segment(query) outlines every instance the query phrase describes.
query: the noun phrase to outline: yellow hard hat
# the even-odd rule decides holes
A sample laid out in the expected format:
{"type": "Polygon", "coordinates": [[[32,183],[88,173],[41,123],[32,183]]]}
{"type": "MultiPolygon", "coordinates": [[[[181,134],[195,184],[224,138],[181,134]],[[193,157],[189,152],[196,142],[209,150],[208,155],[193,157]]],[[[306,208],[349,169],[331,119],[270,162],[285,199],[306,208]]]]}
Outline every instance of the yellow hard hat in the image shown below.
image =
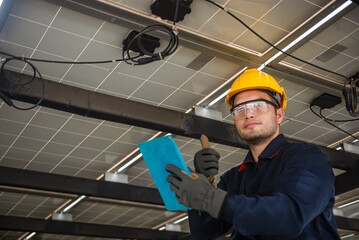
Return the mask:
{"type": "Polygon", "coordinates": [[[276,80],[270,75],[256,69],[248,69],[238,77],[232,85],[227,95],[225,100],[231,109],[233,106],[233,96],[240,92],[248,90],[268,90],[279,94],[280,98],[280,107],[285,109],[286,107],[287,98],[283,87],[280,87],[276,80]]]}

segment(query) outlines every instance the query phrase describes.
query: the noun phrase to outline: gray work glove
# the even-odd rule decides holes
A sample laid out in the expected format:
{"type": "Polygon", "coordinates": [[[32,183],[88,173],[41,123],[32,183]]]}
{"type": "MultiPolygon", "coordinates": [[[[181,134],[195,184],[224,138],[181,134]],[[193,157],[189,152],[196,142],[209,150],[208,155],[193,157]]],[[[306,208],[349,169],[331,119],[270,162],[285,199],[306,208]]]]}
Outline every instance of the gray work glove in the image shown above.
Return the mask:
{"type": "Polygon", "coordinates": [[[218,152],[211,148],[204,148],[196,153],[194,157],[194,161],[195,171],[204,175],[207,177],[217,175],[219,167],[218,163],[220,156],[218,152]]]}
{"type": "Polygon", "coordinates": [[[168,175],[167,180],[170,184],[170,189],[175,192],[177,201],[185,206],[198,210],[208,212],[212,217],[217,218],[220,212],[223,203],[227,193],[221,189],[213,187],[208,181],[206,177],[202,174],[191,173],[191,176],[190,176],[179,168],[171,164],[167,164],[165,169],[176,176],[168,175]]]}

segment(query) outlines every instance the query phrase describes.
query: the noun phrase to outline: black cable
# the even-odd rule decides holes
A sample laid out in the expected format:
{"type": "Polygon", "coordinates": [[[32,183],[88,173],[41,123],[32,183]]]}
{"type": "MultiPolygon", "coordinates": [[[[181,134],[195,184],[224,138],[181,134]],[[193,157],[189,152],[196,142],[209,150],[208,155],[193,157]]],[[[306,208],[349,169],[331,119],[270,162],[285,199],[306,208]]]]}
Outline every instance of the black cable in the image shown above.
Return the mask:
{"type": "MultiPolygon", "coordinates": [[[[347,111],[349,112],[351,116],[355,117],[359,116],[359,111],[356,111],[357,107],[357,99],[356,84],[359,80],[359,78],[355,79],[353,76],[350,80],[349,85],[349,90],[347,90],[346,86],[347,82],[345,82],[343,88],[342,93],[344,97],[347,111]]],[[[357,72],[356,76],[358,74],[357,72]]]]}
{"type": "Polygon", "coordinates": [[[322,107],[319,112],[319,113],[321,117],[322,118],[328,121],[335,122],[345,122],[358,121],[359,119],[359,118],[351,119],[346,119],[338,120],[340,119],[336,120],[338,119],[332,119],[325,117],[322,113],[322,109],[323,111],[322,107]]]}
{"type": "Polygon", "coordinates": [[[179,41],[175,27],[175,22],[176,24],[179,8],[179,0],[177,0],[176,5],[175,12],[172,29],[164,25],[152,25],[145,28],[132,39],[127,46],[127,49],[123,49],[122,56],[124,57],[120,59],[97,61],[81,61],[77,62],[73,61],[61,61],[31,58],[15,56],[15,55],[1,51],[0,50],[0,54],[11,57],[10,58],[6,58],[4,62],[1,67],[1,75],[3,80],[11,84],[20,85],[25,85],[31,83],[36,77],[37,74],[41,80],[43,90],[40,98],[38,102],[34,105],[30,107],[26,108],[19,107],[13,104],[13,101],[5,93],[0,90],[0,98],[8,105],[20,110],[28,110],[32,109],[36,107],[43,101],[45,89],[44,79],[43,79],[41,74],[38,70],[30,61],[42,62],[46,63],[69,64],[100,64],[124,61],[125,62],[132,65],[143,65],[154,61],[161,60],[170,55],[174,53],[178,47],[179,41]],[[33,71],[33,75],[31,79],[27,82],[19,84],[14,83],[6,77],[4,68],[7,63],[14,60],[22,61],[29,65],[33,71]],[[166,48],[162,52],[158,53],[153,53],[149,52],[142,46],[141,39],[144,34],[153,31],[157,31],[166,33],[170,36],[170,40],[166,48]],[[136,56],[131,57],[130,52],[130,46],[136,41],[138,41],[141,53],[136,56]],[[145,54],[151,57],[145,57],[137,59],[145,54]],[[126,54],[128,58],[125,57],[125,52],[126,54]]]}
{"type": "Polygon", "coordinates": [[[353,135],[341,128],[337,126],[329,121],[328,121],[324,118],[322,118],[319,114],[314,111],[312,107],[314,106],[312,105],[310,105],[310,110],[317,116],[322,119],[329,124],[341,131],[354,138],[354,139],[358,139],[359,141],[359,138],[353,135]]]}
{"type": "Polygon", "coordinates": [[[129,59],[124,61],[131,65],[140,65],[147,64],[154,61],[161,60],[175,52],[178,47],[179,41],[177,33],[175,29],[175,25],[177,21],[177,19],[179,8],[179,0],[176,0],[176,4],[175,11],[172,28],[165,25],[159,24],[151,25],[145,28],[135,36],[130,41],[127,45],[127,49],[123,49],[122,56],[125,60],[125,54],[129,59]],[[166,48],[161,52],[157,53],[153,53],[148,51],[143,47],[141,39],[144,34],[153,31],[157,31],[162,32],[168,34],[170,40],[166,48]],[[133,43],[137,42],[140,52],[136,57],[131,57],[130,47],[133,43]],[[140,58],[140,57],[144,55],[148,55],[150,57],[144,57],[140,58]],[[139,60],[134,59],[139,57],[139,60]]]}
{"type": "Polygon", "coordinates": [[[179,8],[179,0],[176,1],[175,13],[173,23],[173,27],[174,27],[177,21],[178,14],[179,8]]]}
{"type": "MultiPolygon", "coordinates": [[[[116,62],[124,61],[127,59],[116,59],[112,60],[94,61],[82,61],[78,62],[74,61],[63,61],[51,60],[41,59],[22,57],[16,56],[12,54],[1,51],[0,50],[0,54],[6,55],[18,60],[34,61],[39,62],[49,63],[66,64],[100,64],[116,62]]],[[[135,56],[134,58],[136,58],[135,56]]]]}
{"type": "Polygon", "coordinates": [[[124,61],[128,64],[133,65],[142,65],[147,64],[154,61],[161,60],[175,52],[178,47],[179,41],[176,29],[175,28],[175,22],[176,24],[179,8],[179,0],[176,0],[175,12],[174,17],[172,28],[165,25],[159,24],[152,25],[145,28],[140,32],[127,44],[127,48],[122,50],[122,58],[120,59],[97,61],[81,61],[77,62],[73,61],[61,61],[41,59],[22,57],[16,56],[6,52],[0,51],[0,55],[1,54],[12,57],[12,58],[24,61],[33,61],[49,63],[68,64],[100,64],[116,62],[124,61]],[[166,33],[171,38],[166,48],[161,52],[157,53],[153,53],[146,50],[143,46],[141,40],[142,36],[147,33],[153,31],[157,31],[166,33]],[[130,50],[130,46],[136,41],[140,50],[139,54],[135,56],[131,56],[130,50]],[[147,55],[150,57],[141,57],[147,55]],[[127,57],[126,59],[125,54],[127,57]]]}
{"type": "Polygon", "coordinates": [[[314,64],[308,62],[292,55],[288,53],[277,47],[267,40],[260,35],[249,26],[233,14],[225,9],[225,8],[216,3],[211,0],[205,0],[215,5],[223,10],[238,21],[243,25],[250,31],[263,41],[278,51],[301,62],[317,68],[326,72],[331,73],[344,78],[348,81],[350,81],[349,78],[343,75],[338,73],[324,68],[314,64]]]}
{"type": "Polygon", "coordinates": [[[147,64],[154,61],[161,60],[170,55],[178,48],[179,40],[177,34],[175,30],[175,25],[176,19],[178,15],[179,5],[179,0],[177,0],[176,5],[174,23],[172,28],[160,24],[154,25],[149,26],[145,28],[140,32],[131,40],[127,46],[127,49],[123,49],[122,54],[122,58],[118,59],[97,61],[62,61],[41,59],[22,57],[16,56],[12,54],[1,51],[0,50],[0,54],[6,55],[18,60],[29,61],[34,61],[47,63],[70,64],[100,64],[118,62],[123,61],[131,65],[142,65],[147,64]],[[145,33],[151,32],[152,31],[156,31],[163,32],[169,35],[170,39],[169,43],[163,51],[159,53],[152,53],[147,51],[142,45],[140,40],[145,33]],[[141,53],[135,56],[131,56],[130,51],[130,47],[136,40],[139,44],[138,45],[140,49],[141,53]],[[149,57],[139,58],[144,55],[151,56],[149,57]],[[127,55],[127,58],[124,56],[127,55]]]}
{"type": "Polygon", "coordinates": [[[355,85],[352,80],[347,77],[346,76],[341,74],[308,62],[290,54],[277,47],[273,44],[264,38],[241,20],[229,11],[228,12],[225,8],[211,0],[205,0],[221,9],[238,21],[250,31],[263,41],[273,48],[289,57],[290,57],[303,63],[335,75],[336,75],[345,79],[343,88],[342,92],[345,99],[347,111],[348,111],[350,115],[355,116],[359,115],[359,112],[356,112],[357,104],[356,88],[355,85]],[[346,89],[346,84],[350,82],[349,93],[346,89]]]}
{"type": "Polygon", "coordinates": [[[145,28],[140,32],[128,43],[127,48],[123,50],[122,55],[124,59],[126,54],[129,59],[124,61],[131,65],[141,65],[149,63],[154,61],[161,60],[170,55],[178,48],[179,39],[177,33],[171,28],[167,26],[158,24],[159,25],[152,25],[145,28]],[[148,51],[142,46],[141,39],[143,35],[147,33],[152,31],[156,31],[163,32],[169,35],[170,40],[166,48],[161,52],[157,53],[153,53],[148,51]],[[135,43],[136,40],[141,53],[135,57],[131,57],[130,46],[135,43]],[[150,57],[144,57],[140,58],[139,57],[144,55],[148,55],[150,57]],[[138,60],[134,58],[139,58],[138,60]]]}
{"type": "Polygon", "coordinates": [[[12,100],[6,95],[1,91],[0,92],[0,96],[3,101],[10,106],[11,106],[19,110],[29,110],[34,108],[38,106],[43,101],[45,92],[45,88],[44,79],[43,79],[41,74],[35,66],[30,62],[28,60],[15,58],[9,58],[4,61],[4,62],[1,67],[1,76],[3,80],[8,82],[10,84],[15,85],[19,85],[23,86],[28,84],[32,82],[36,77],[37,74],[41,80],[42,89],[42,93],[37,103],[29,107],[25,108],[14,105],[12,100]],[[14,60],[19,60],[24,62],[29,65],[32,69],[33,70],[33,74],[32,78],[28,81],[24,83],[15,83],[8,79],[5,73],[6,70],[4,69],[7,63],[14,60]]]}

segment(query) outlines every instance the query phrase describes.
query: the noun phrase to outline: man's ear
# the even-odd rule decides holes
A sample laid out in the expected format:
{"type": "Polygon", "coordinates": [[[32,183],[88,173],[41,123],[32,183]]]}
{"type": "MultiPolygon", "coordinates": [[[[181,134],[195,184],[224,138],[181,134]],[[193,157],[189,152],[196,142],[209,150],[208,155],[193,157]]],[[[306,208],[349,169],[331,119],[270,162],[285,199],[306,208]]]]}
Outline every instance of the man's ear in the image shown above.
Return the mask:
{"type": "Polygon", "coordinates": [[[277,111],[277,123],[280,124],[281,124],[284,118],[284,112],[283,108],[278,108],[277,111]]]}

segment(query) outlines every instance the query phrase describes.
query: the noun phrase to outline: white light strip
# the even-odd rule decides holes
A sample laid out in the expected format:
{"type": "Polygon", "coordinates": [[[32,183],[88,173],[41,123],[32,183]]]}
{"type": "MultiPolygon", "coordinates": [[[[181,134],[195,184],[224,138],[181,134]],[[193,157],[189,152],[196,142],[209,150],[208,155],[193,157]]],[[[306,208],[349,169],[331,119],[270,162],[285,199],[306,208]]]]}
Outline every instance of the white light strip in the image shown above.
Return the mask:
{"type": "Polygon", "coordinates": [[[3,2],[3,0],[0,0],[0,8],[3,2]]]}
{"type": "MultiPolygon", "coordinates": [[[[263,64],[259,67],[257,69],[258,71],[262,71],[263,69],[268,63],[266,65],[265,63],[263,64]]],[[[278,54],[277,52],[276,56],[278,54]]],[[[273,58],[273,60],[274,60],[274,59],[273,58]]]]}
{"type": "Polygon", "coordinates": [[[342,147],[337,147],[336,150],[342,150],[342,147]]]}
{"type": "MultiPolygon", "coordinates": [[[[350,0],[348,0],[324,18],[309,29],[288,45],[282,49],[283,52],[287,51],[290,48],[296,44],[300,41],[325,23],[336,15],[343,10],[353,2],[350,0]]],[[[259,72],[260,71],[267,65],[271,62],[278,57],[284,53],[281,52],[279,52],[273,56],[258,68],[259,72]]]]}
{"type": "Polygon", "coordinates": [[[354,143],[355,143],[359,141],[358,139],[356,139],[351,142],[354,143]]]}
{"type": "Polygon", "coordinates": [[[83,195],[81,196],[76,200],[68,206],[62,211],[64,213],[68,211],[77,204],[83,199],[87,196],[83,195]]]}
{"type": "Polygon", "coordinates": [[[352,205],[356,203],[359,203],[359,200],[355,200],[355,201],[350,202],[337,207],[338,209],[343,208],[347,206],[352,205]]]}
{"type": "Polygon", "coordinates": [[[131,160],[125,164],[116,171],[116,173],[119,173],[126,169],[126,168],[135,162],[142,157],[142,153],[140,153],[131,160]]]}
{"type": "Polygon", "coordinates": [[[342,236],[341,239],[344,239],[350,237],[355,236],[355,234],[350,234],[348,235],[342,236]]]}
{"type": "Polygon", "coordinates": [[[177,224],[183,221],[188,219],[188,216],[186,216],[184,217],[179,219],[173,222],[173,224],[177,224]]]}
{"type": "Polygon", "coordinates": [[[215,99],[208,104],[207,107],[210,107],[216,103],[227,95],[230,89],[227,90],[215,99]]]}
{"type": "Polygon", "coordinates": [[[33,232],[24,239],[27,240],[34,236],[36,233],[37,232],[33,232]]]}
{"type": "MultiPolygon", "coordinates": [[[[186,216],[181,218],[173,222],[173,224],[177,224],[183,221],[188,219],[188,215],[186,216]]],[[[163,226],[158,229],[160,231],[167,229],[166,228],[166,226],[163,226]]]]}

